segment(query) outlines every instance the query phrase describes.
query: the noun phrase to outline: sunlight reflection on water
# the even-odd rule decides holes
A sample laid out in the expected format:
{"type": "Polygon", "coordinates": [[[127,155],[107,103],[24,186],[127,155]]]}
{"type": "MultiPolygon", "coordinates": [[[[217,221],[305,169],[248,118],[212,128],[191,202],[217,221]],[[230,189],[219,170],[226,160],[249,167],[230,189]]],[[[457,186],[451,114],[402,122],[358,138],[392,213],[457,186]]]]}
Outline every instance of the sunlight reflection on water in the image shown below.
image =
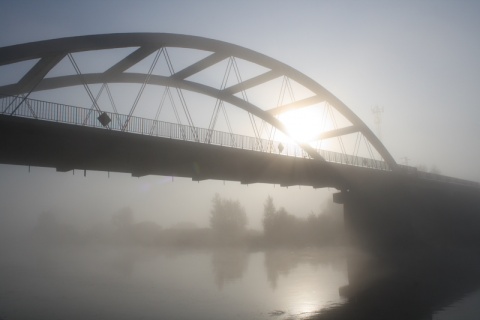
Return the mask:
{"type": "Polygon", "coordinates": [[[302,318],[328,304],[341,301],[338,292],[339,287],[347,283],[341,257],[315,249],[305,251],[278,250],[254,253],[240,250],[171,251],[113,247],[73,247],[31,248],[5,254],[9,257],[0,261],[0,298],[0,319],[139,319],[173,318],[178,319],[273,319],[302,318]]]}
{"type": "Polygon", "coordinates": [[[160,319],[290,319],[369,319],[373,316],[387,316],[391,319],[431,319],[445,320],[458,319],[478,319],[480,295],[476,280],[475,264],[469,268],[464,262],[473,261],[471,256],[457,259],[465,272],[448,268],[439,271],[441,264],[433,261],[435,267],[419,268],[393,276],[373,283],[369,289],[350,299],[340,297],[339,288],[349,287],[345,255],[338,251],[323,249],[281,249],[260,251],[216,249],[191,250],[171,249],[152,249],[114,245],[39,246],[30,243],[25,246],[6,248],[0,244],[0,319],[160,319]],[[415,275],[422,275],[419,282],[415,275]],[[430,276],[424,277],[423,270],[430,276]]]}

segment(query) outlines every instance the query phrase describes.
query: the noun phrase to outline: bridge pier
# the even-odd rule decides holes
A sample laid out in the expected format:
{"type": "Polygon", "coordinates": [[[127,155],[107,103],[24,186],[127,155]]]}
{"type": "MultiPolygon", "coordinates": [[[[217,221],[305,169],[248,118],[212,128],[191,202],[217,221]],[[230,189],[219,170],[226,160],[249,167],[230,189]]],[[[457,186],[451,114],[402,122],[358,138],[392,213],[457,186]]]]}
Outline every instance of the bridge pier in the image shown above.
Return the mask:
{"type": "Polygon", "coordinates": [[[408,181],[388,185],[345,189],[334,195],[334,202],[344,204],[344,224],[350,242],[353,246],[366,249],[383,260],[414,252],[429,250],[441,250],[451,248],[480,248],[480,195],[478,189],[460,186],[420,182],[413,178],[408,181]]]}
{"type": "MultiPolygon", "coordinates": [[[[478,287],[479,279],[478,264],[480,260],[480,195],[478,189],[455,185],[427,184],[413,179],[396,185],[386,185],[369,188],[359,188],[345,189],[333,196],[334,202],[344,204],[344,223],[351,245],[362,250],[353,250],[347,257],[348,285],[338,289],[341,295],[348,298],[347,306],[332,310],[333,318],[338,318],[343,311],[354,310],[355,317],[361,317],[362,312],[367,319],[373,313],[380,315],[386,311],[386,318],[391,317],[391,310],[405,311],[405,303],[412,307],[407,310],[413,314],[431,315],[436,308],[448,305],[478,287]],[[382,302],[379,308],[379,298],[382,302]]],[[[398,318],[411,318],[411,314],[407,313],[398,318]]]]}

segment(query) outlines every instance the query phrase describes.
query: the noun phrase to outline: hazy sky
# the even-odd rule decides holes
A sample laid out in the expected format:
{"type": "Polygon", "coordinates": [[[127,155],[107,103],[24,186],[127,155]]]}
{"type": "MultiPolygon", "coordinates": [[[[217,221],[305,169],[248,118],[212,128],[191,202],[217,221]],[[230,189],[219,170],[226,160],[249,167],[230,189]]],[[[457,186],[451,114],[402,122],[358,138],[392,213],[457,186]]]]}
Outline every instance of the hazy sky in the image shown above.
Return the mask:
{"type": "MultiPolygon", "coordinates": [[[[316,80],[346,104],[366,123],[373,128],[372,106],[384,107],[382,130],[384,143],[396,160],[402,164],[407,157],[410,165],[436,166],[443,174],[480,181],[480,108],[477,96],[480,83],[480,2],[476,1],[121,1],[46,1],[0,0],[0,46],[68,36],[123,32],[164,32],[196,35],[231,42],[265,54],[288,64],[316,80]]],[[[184,179],[157,177],[132,178],[124,174],[114,174],[108,179],[106,173],[87,173],[86,179],[79,173],[56,173],[54,169],[32,168],[31,174],[26,167],[0,166],[0,219],[19,222],[46,210],[53,210],[80,220],[82,216],[105,218],[123,206],[131,205],[140,220],[153,219],[166,227],[180,221],[192,220],[200,225],[207,225],[210,200],[216,191],[225,197],[239,199],[246,208],[252,227],[260,226],[264,199],[271,194],[277,203],[293,213],[304,215],[321,208],[328,191],[297,187],[288,189],[266,185],[242,186],[238,183],[217,181],[197,183],[184,179]]]]}

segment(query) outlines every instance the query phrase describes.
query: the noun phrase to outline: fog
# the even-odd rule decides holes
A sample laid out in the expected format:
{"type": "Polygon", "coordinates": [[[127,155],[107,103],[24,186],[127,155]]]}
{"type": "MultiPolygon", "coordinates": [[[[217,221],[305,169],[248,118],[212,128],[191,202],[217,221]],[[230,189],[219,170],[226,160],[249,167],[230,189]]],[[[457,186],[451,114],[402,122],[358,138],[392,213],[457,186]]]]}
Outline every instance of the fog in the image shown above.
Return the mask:
{"type": "MultiPolygon", "coordinates": [[[[479,291],[478,258],[468,250],[426,252],[401,270],[380,264],[367,253],[350,247],[343,229],[343,207],[331,204],[335,189],[259,184],[244,185],[230,181],[195,181],[185,178],[158,176],[133,177],[126,173],[83,171],[57,172],[52,168],[0,165],[0,319],[213,319],[371,319],[373,309],[379,317],[394,319],[478,319],[479,291]],[[215,198],[218,211],[225,206],[238,213],[236,226],[214,227],[215,198]]],[[[480,83],[479,3],[472,1],[406,1],[402,2],[354,1],[321,2],[315,1],[245,1],[239,2],[199,1],[29,1],[0,0],[0,47],[40,40],[81,35],[127,32],[167,32],[202,36],[240,45],[284,62],[318,82],[342,101],[368,126],[376,132],[372,107],[382,106],[382,141],[397,162],[456,177],[480,182],[480,147],[480,111],[477,94],[480,83]]],[[[0,85],[19,78],[24,65],[0,66],[0,85]]],[[[57,95],[82,104],[89,100],[77,96],[74,90],[67,89],[57,95]]],[[[85,58],[82,71],[98,65],[99,60],[85,58]]],[[[33,93],[32,98],[50,99],[50,93],[33,93]]],[[[201,119],[206,113],[196,112],[201,119]]]]}
{"type": "Polygon", "coordinates": [[[273,198],[266,198],[259,211],[265,224],[275,228],[266,232],[247,228],[249,215],[241,202],[215,194],[209,201],[208,226],[200,226],[187,221],[166,227],[138,216],[131,207],[124,207],[99,217],[75,219],[76,215],[52,211],[43,211],[27,215],[32,221],[26,224],[27,218],[1,225],[6,232],[2,232],[0,274],[2,303],[0,307],[1,319],[64,319],[116,319],[147,318],[208,319],[243,318],[264,319],[274,315],[289,316],[312,314],[321,306],[341,300],[337,291],[338,286],[346,284],[345,259],[341,251],[333,248],[343,246],[341,213],[330,201],[319,213],[311,213],[307,219],[288,214],[284,208],[276,208],[273,198]],[[318,238],[312,223],[331,230],[318,238]],[[319,291],[315,288],[319,282],[329,283],[319,291]]]}
{"type": "Polygon", "coordinates": [[[446,248],[415,252],[410,256],[401,253],[393,263],[379,260],[370,254],[352,247],[345,232],[342,206],[327,201],[320,211],[311,213],[306,217],[296,216],[278,205],[274,197],[266,197],[258,210],[262,217],[262,227],[256,230],[248,228],[249,213],[239,200],[224,197],[217,193],[209,199],[208,226],[200,226],[187,221],[166,227],[140,216],[130,207],[124,207],[99,217],[75,219],[75,214],[67,215],[57,211],[42,211],[26,216],[33,220],[27,226],[26,219],[8,224],[10,232],[2,232],[0,269],[1,295],[0,313],[1,319],[129,319],[133,318],[222,319],[248,318],[255,319],[370,319],[372,315],[391,319],[425,319],[474,319],[478,314],[478,290],[480,286],[480,259],[468,249],[446,248]],[[443,309],[454,304],[455,308],[443,309]]]}
{"type": "Polygon", "coordinates": [[[3,213],[2,234],[13,233],[18,228],[25,230],[32,227],[40,213],[46,211],[54,212],[66,220],[81,226],[108,222],[112,214],[124,207],[131,207],[138,219],[152,221],[167,228],[183,222],[190,222],[200,227],[209,227],[209,216],[212,198],[217,192],[224,197],[241,201],[248,215],[248,227],[259,231],[262,225],[263,203],[269,195],[275,198],[278,205],[285,208],[299,217],[307,217],[311,212],[318,213],[331,198],[332,189],[314,189],[310,187],[298,187],[282,188],[278,186],[258,184],[246,186],[237,182],[211,181],[194,182],[185,178],[153,176],[134,178],[128,174],[87,171],[85,178],[83,171],[60,173],[51,168],[16,166],[1,166],[2,182],[0,189],[2,196],[1,208],[3,213]]]}

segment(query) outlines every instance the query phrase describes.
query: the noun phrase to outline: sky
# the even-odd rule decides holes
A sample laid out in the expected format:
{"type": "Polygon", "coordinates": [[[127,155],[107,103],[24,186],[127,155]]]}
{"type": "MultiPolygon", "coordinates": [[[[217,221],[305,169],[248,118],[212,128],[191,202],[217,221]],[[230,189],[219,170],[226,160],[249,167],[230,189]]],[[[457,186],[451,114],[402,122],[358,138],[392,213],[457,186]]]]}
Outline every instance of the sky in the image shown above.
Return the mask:
{"type": "MultiPolygon", "coordinates": [[[[372,108],[378,106],[383,108],[381,132],[383,142],[398,163],[436,168],[446,175],[480,182],[480,109],[477,93],[480,83],[480,2],[476,1],[149,1],[108,0],[101,1],[60,1],[0,0],[0,47],[34,41],[81,35],[126,32],[164,32],[201,36],[237,44],[267,55],[287,64],[314,79],[341,100],[375,131],[372,108]]],[[[187,179],[153,176],[134,178],[126,174],[107,174],[102,172],[72,173],[58,173],[51,169],[0,165],[0,208],[3,230],[15,225],[29,225],[41,211],[52,211],[80,222],[102,219],[107,222],[113,212],[125,206],[131,206],[138,220],[153,220],[165,227],[184,221],[192,221],[201,226],[207,226],[211,200],[216,192],[225,198],[238,199],[246,209],[251,227],[260,228],[264,201],[271,194],[276,204],[299,216],[305,216],[312,212],[318,213],[334,190],[260,185],[243,186],[236,182],[206,181],[199,183],[187,179]]]]}

